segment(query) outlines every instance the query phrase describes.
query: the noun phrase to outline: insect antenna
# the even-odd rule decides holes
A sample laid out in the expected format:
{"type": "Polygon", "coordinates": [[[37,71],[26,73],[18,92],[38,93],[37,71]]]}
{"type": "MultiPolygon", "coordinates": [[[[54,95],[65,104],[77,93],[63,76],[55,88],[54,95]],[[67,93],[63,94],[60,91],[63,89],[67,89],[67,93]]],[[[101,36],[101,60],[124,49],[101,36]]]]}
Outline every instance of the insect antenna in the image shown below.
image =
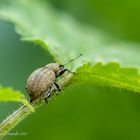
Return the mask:
{"type": "Polygon", "coordinates": [[[72,59],[65,63],[64,65],[66,65],[72,62],[83,55],[82,52],[80,55],[75,58],[72,59]]]}

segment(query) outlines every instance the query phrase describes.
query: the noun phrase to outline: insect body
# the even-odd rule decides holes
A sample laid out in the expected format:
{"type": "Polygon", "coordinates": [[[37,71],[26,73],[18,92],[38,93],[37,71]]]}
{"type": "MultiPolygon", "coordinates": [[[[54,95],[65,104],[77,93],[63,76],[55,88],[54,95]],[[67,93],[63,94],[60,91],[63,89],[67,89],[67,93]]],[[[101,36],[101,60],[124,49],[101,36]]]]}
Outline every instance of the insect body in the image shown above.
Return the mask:
{"type": "MultiPolygon", "coordinates": [[[[27,83],[26,88],[28,93],[31,98],[30,102],[34,101],[35,100],[43,94],[50,88],[50,90],[51,92],[51,88],[54,83],[60,92],[60,90],[61,90],[58,84],[55,82],[56,78],[57,77],[58,77],[64,73],[65,71],[69,71],[70,72],[67,68],[66,70],[63,65],[60,65],[56,63],[51,63],[49,64],[44,67],[39,68],[32,73],[29,77],[27,81],[27,83]]],[[[50,92],[49,92],[48,93],[48,97],[50,96],[50,92]]]]}
{"type": "MultiPolygon", "coordinates": [[[[47,99],[50,95],[51,93],[51,89],[54,84],[59,91],[61,90],[59,86],[56,82],[56,78],[63,74],[64,74],[65,71],[71,72],[71,71],[65,68],[64,65],[63,65],[56,63],[51,63],[43,67],[39,68],[32,73],[29,77],[27,81],[26,88],[29,95],[31,99],[30,102],[32,102],[37,99],[37,98],[41,96],[46,92],[47,92],[47,96],[45,96],[45,100],[47,101],[47,99]]],[[[70,61],[65,64],[65,65],[72,61],[76,59],[75,57],[75,59],[71,59],[70,61]]],[[[82,54],[81,55],[77,57],[77,58],[81,56],[82,54]]]]}

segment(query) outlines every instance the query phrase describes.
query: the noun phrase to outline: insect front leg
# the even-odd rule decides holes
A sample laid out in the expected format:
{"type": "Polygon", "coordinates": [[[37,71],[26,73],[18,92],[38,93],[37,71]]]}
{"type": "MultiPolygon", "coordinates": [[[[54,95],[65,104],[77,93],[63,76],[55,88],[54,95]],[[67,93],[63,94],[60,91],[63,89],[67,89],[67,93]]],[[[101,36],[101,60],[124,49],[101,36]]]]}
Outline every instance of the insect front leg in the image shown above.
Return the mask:
{"type": "Polygon", "coordinates": [[[65,69],[62,69],[58,75],[55,77],[58,77],[64,74],[66,71],[73,74],[75,73],[70,71],[70,70],[63,68],[65,69]]]}

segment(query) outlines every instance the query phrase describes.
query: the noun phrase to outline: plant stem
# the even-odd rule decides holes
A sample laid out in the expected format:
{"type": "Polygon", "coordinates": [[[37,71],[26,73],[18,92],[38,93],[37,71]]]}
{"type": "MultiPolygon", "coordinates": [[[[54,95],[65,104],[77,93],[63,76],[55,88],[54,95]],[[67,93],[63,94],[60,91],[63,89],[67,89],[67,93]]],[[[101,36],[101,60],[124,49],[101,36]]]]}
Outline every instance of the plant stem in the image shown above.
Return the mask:
{"type": "MultiPolygon", "coordinates": [[[[0,138],[5,137],[3,136],[7,135],[8,132],[13,128],[21,121],[27,117],[28,115],[32,113],[30,109],[25,105],[22,105],[20,108],[15,111],[3,121],[0,125],[0,138]]],[[[68,85],[71,78],[71,75],[68,75],[64,77],[63,76],[62,80],[61,80],[57,83],[62,87],[64,87],[68,85]]],[[[30,104],[36,109],[38,108],[45,103],[43,100],[39,99],[35,101],[30,104]]],[[[55,86],[53,86],[52,93],[52,94],[56,92],[57,90],[55,86]]]]}

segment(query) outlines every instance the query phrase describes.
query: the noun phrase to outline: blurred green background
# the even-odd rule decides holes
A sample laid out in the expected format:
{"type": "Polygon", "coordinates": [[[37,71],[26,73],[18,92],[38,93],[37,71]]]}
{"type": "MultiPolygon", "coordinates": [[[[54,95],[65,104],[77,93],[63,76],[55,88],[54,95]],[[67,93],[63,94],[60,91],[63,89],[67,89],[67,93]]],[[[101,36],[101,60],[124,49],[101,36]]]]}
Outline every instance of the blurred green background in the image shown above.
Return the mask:
{"type": "Polygon", "coordinates": [[[134,1],[128,0],[69,0],[71,1],[63,0],[48,0],[51,2],[59,9],[67,11],[69,13],[82,22],[88,23],[90,25],[96,26],[96,27],[109,33],[114,36],[127,40],[138,41],[140,41],[140,7],[140,1],[138,0],[132,0],[134,1]]]}
{"type": "MultiPolygon", "coordinates": [[[[48,105],[44,105],[33,114],[28,117],[13,129],[11,134],[21,134],[22,132],[26,135],[20,136],[21,135],[13,136],[7,135],[3,140],[21,140],[26,138],[26,140],[30,139],[67,140],[133,140],[140,140],[140,94],[134,94],[121,90],[94,87],[86,85],[68,88],[57,97],[53,97],[48,105]]],[[[69,1],[63,0],[50,0],[53,6],[60,10],[68,12],[78,20],[85,23],[98,28],[109,34],[117,37],[123,40],[140,41],[140,7],[140,1],[136,0],[131,1],[129,0],[113,0],[115,1],[108,0],[104,1],[96,0],[73,0],[69,1]]],[[[48,63],[53,62],[53,60],[49,53],[45,51],[37,45],[27,42],[20,41],[20,37],[14,32],[14,26],[8,23],[0,21],[0,83],[5,86],[11,86],[24,92],[28,99],[28,96],[24,89],[27,77],[33,70],[48,63]]],[[[11,113],[19,107],[19,104],[15,103],[0,103],[0,121],[2,121],[7,115],[11,113]]]]}

